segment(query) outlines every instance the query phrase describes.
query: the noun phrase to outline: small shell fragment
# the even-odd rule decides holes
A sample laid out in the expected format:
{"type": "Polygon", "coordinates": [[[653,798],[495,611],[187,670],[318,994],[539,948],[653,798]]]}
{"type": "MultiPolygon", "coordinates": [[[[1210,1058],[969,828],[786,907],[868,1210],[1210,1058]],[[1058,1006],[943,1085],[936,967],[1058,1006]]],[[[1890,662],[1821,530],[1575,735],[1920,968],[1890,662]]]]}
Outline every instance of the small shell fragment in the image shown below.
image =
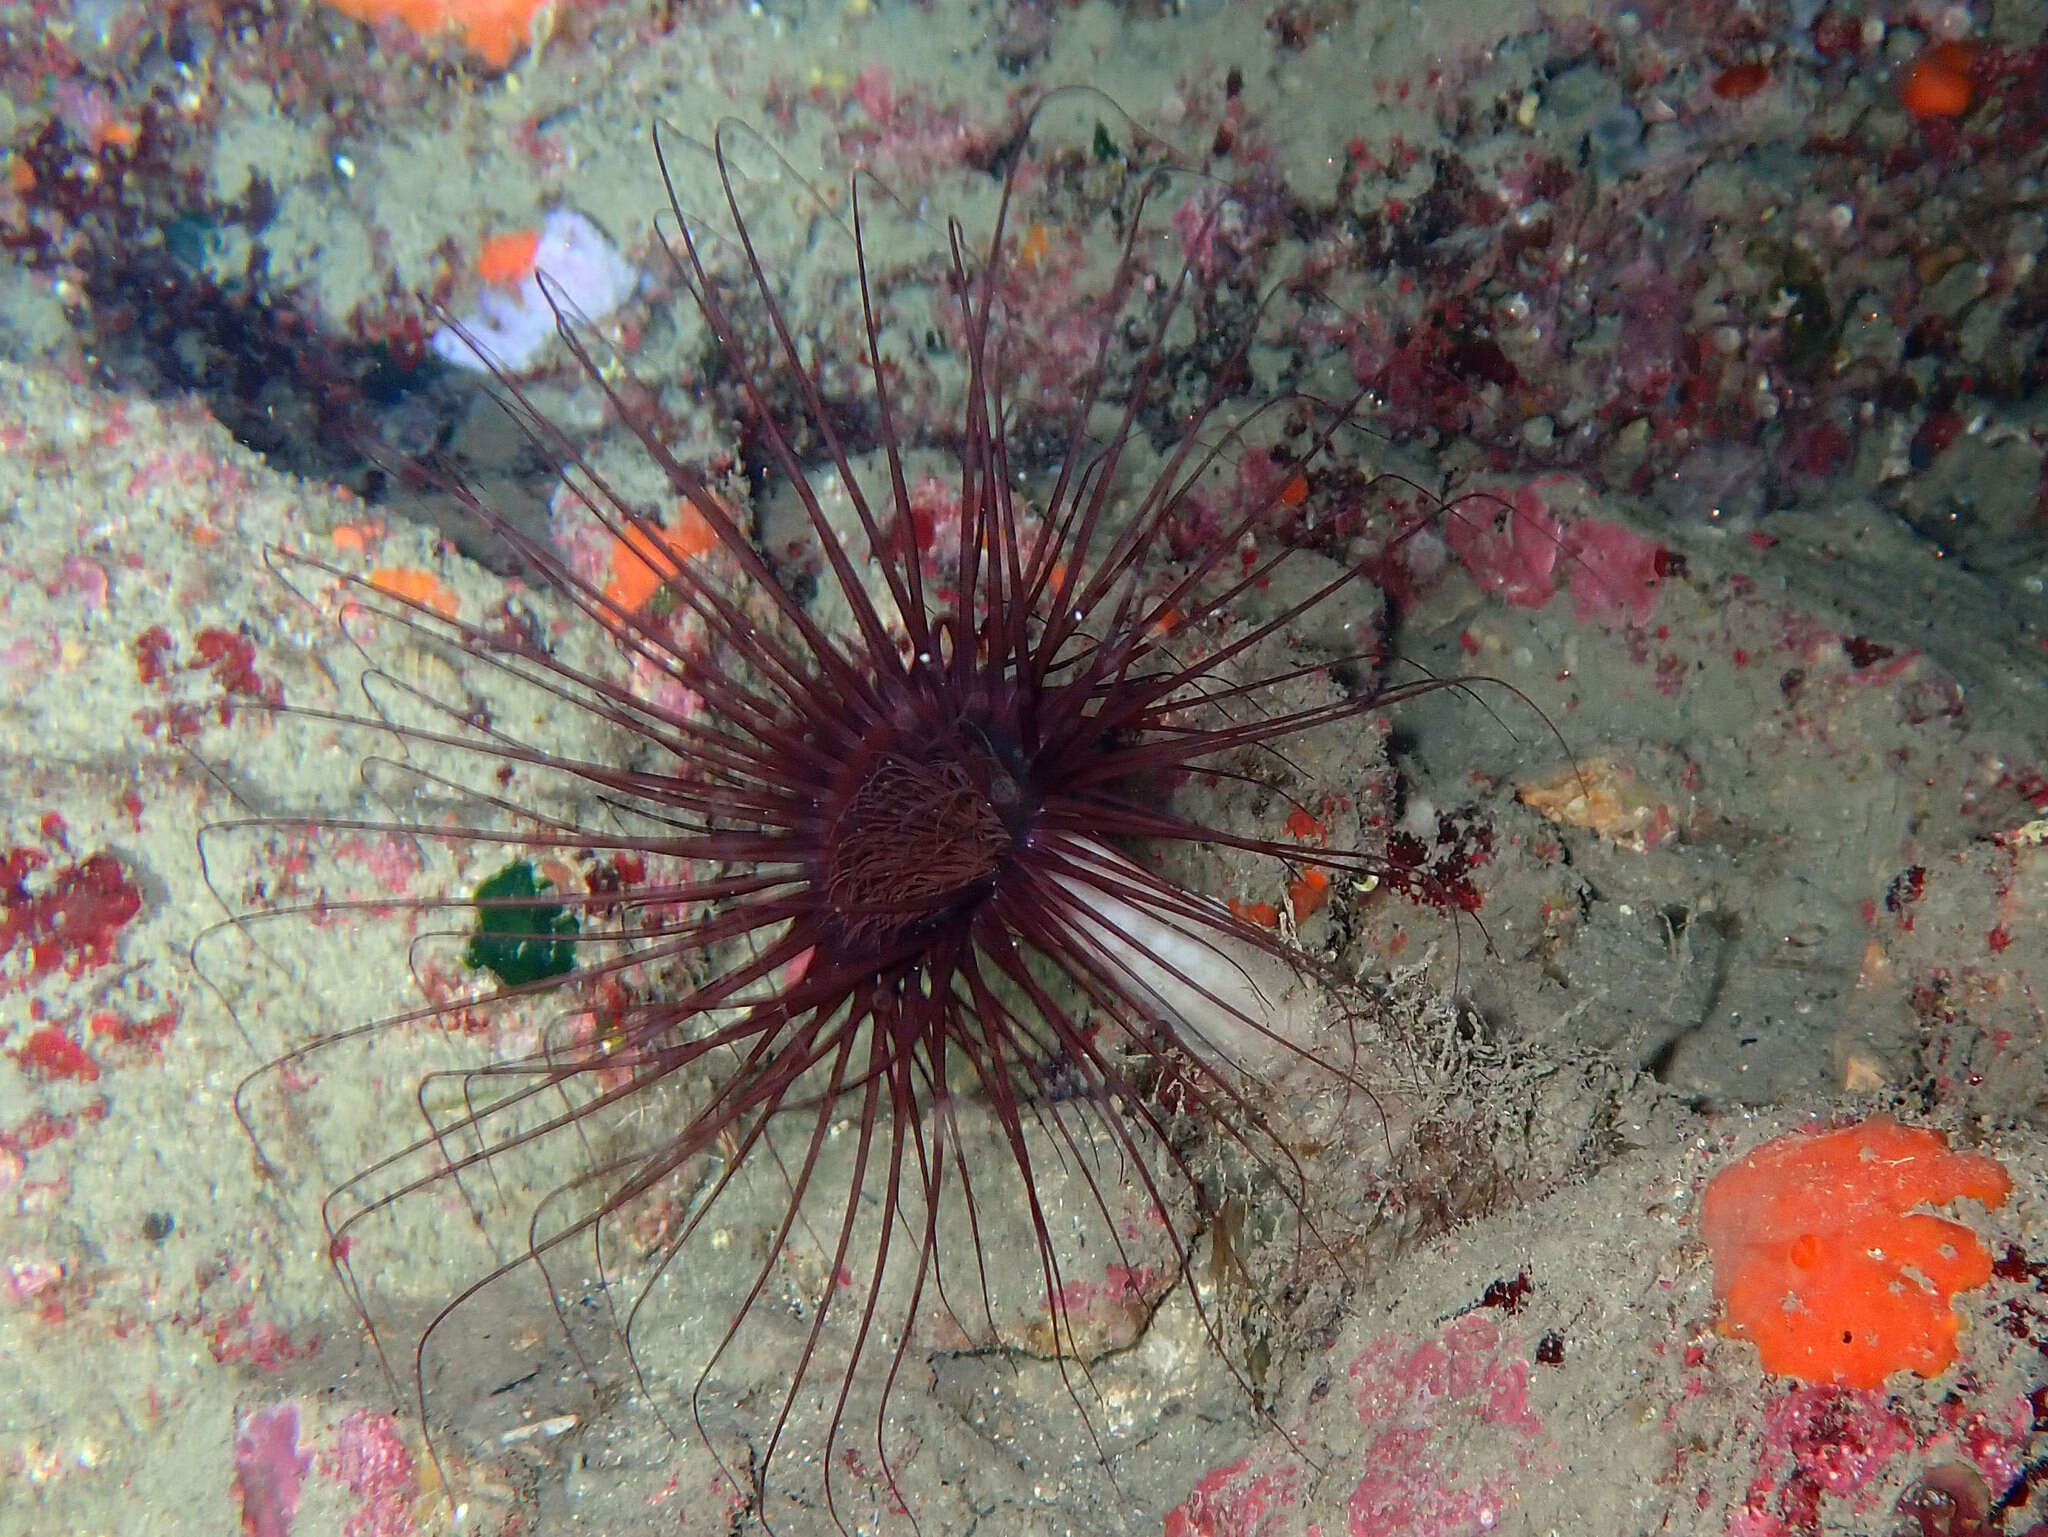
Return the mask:
{"type": "Polygon", "coordinates": [[[498,1437],[500,1444],[508,1445],[538,1437],[552,1438],[573,1429],[579,1422],[579,1416],[572,1412],[528,1423],[504,1432],[498,1437]]]}
{"type": "Polygon", "coordinates": [[[1546,819],[1563,825],[1587,829],[1632,852],[1642,853],[1671,839],[1678,830],[1672,807],[1657,798],[1631,767],[1608,757],[1596,757],[1517,785],[1517,798],[1546,819]]]}

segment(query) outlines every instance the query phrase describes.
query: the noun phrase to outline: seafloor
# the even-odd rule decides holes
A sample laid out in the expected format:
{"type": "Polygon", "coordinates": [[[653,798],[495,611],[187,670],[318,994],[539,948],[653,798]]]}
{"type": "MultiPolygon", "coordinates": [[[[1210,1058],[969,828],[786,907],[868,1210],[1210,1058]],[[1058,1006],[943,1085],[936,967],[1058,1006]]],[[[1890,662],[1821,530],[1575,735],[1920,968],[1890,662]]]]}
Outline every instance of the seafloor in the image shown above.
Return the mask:
{"type": "MultiPolygon", "coordinates": [[[[704,1436],[670,1433],[594,1316],[560,1322],[518,1279],[455,1314],[428,1369],[429,1444],[334,1277],[321,1199],[419,1129],[421,1078],[532,1048],[541,1024],[440,1014],[316,1062],[280,1054],[459,990],[461,941],[399,902],[473,887],[494,860],[290,819],[424,815],[447,764],[308,712],[400,719],[424,701],[561,753],[562,720],[366,605],[355,575],[475,621],[514,620],[601,668],[607,640],[409,465],[442,450],[508,523],[591,559],[548,463],[431,344],[435,303],[468,314],[488,239],[579,209],[644,276],[588,333],[609,403],[555,343],[524,379],[537,406],[610,465],[622,410],[645,412],[783,533],[755,410],[722,372],[657,240],[659,121],[680,205],[728,279],[744,275],[714,166],[722,142],[742,220],[844,432],[866,421],[847,190],[856,171],[900,431],[944,475],[961,340],[943,266],[948,218],[983,240],[1012,165],[1013,466],[1027,479],[1058,462],[1060,390],[1093,351],[1134,188],[1150,189],[1130,261],[1185,297],[1145,419],[1155,450],[1212,390],[1255,415],[1205,497],[1275,513],[1257,535],[1376,572],[1405,672],[1493,680],[1423,697],[1289,765],[1331,800],[1380,806],[1417,891],[1217,890],[1281,921],[1380,1000],[1400,1052],[1405,1162],[1324,1126],[1298,1147],[1343,1262],[1317,1269],[1280,1237],[1223,1276],[1216,1228],[1194,1287],[1100,1285],[1068,1299],[1102,1331],[1084,1371],[1012,1342],[929,1336],[886,1407],[894,1491],[862,1441],[833,1448],[837,1517],[850,1530],[1017,1534],[2025,1534],[2048,1521],[2048,851],[2048,61],[2042,4],[1303,0],[557,4],[503,71],[465,47],[301,2],[0,4],[0,347],[0,689],[0,1533],[748,1532],[761,1526],[743,1455],[785,1355],[736,1373],[704,1436]],[[2008,1200],[1958,1206],[1996,1263],[1966,1292],[1959,1360],[1864,1387],[1767,1373],[1750,1342],[1724,1337],[1697,1205],[1710,1177],[1773,1134],[1883,1114],[1938,1130],[2010,1171],[2008,1200]],[[1295,486],[1287,394],[1357,401],[1295,486]],[[1023,105],[1056,86],[1087,86],[1021,136],[1023,105]]],[[[575,1159],[399,1202],[351,1264],[401,1379],[414,1342],[575,1159]]],[[[663,1332],[715,1331],[752,1267],[743,1223],[729,1264],[674,1278],[634,1347],[658,1380],[663,1332]]],[[[798,1476],[767,1510],[788,1537],[835,1529],[798,1476]]],[[[830,1394],[797,1407],[784,1459],[821,1456],[830,1394]]],[[[1382,617],[1377,589],[1330,616],[1333,653],[1382,617]]],[[[1018,1213],[988,1212],[985,1241],[1035,1252],[1018,1213]]]]}

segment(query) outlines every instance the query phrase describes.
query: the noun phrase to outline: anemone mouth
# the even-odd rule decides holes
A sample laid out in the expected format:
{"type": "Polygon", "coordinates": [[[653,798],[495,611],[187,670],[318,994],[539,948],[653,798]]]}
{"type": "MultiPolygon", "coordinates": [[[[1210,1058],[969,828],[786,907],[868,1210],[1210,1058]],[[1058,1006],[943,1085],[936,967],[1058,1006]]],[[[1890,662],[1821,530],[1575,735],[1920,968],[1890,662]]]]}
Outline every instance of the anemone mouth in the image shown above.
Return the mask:
{"type": "Polygon", "coordinates": [[[968,908],[990,891],[1014,843],[1013,820],[1002,808],[1020,800],[1019,788],[978,735],[959,728],[935,740],[919,742],[894,736],[870,753],[825,829],[819,885],[828,927],[851,948],[913,936],[968,908]]]}

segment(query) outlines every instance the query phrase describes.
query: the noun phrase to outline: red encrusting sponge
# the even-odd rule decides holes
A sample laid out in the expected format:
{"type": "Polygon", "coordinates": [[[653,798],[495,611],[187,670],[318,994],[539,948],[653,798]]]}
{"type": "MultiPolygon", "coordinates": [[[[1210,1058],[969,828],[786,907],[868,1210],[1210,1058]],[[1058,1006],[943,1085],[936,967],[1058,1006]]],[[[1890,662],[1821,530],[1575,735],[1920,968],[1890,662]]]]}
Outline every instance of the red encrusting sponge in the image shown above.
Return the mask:
{"type": "Polygon", "coordinates": [[[1756,1343],[1766,1370],[1814,1382],[1873,1389],[1902,1367],[1931,1378],[1955,1360],[1960,1322],[1950,1302],[1954,1293],[1984,1284],[1992,1274],[1990,1253],[1972,1228],[1913,1208],[1971,1198],[1996,1208],[2012,1190],[2009,1174],[1990,1156],[1952,1152],[1944,1135],[1879,1117],[1841,1131],[1791,1134],[1766,1143],[1712,1179],[1701,1205],[1701,1233],[1713,1254],[1715,1290],[1723,1305],[1722,1333],[1756,1343]]]}

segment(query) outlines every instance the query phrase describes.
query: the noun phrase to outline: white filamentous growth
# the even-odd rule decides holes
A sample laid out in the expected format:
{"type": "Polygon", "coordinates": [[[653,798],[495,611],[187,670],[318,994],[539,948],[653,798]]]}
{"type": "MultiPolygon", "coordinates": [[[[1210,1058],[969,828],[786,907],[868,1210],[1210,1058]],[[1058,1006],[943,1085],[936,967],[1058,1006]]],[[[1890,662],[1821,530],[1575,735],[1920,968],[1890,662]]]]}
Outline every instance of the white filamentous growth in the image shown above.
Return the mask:
{"type": "Polygon", "coordinates": [[[1153,907],[1114,893],[1145,890],[1151,878],[1128,860],[1092,840],[1070,840],[1062,846],[1069,863],[1087,874],[1056,873],[1050,877],[1071,900],[1070,917],[1105,975],[1125,993],[1150,1005],[1176,1026],[1175,1035],[1214,1065],[1226,1065],[1252,1077],[1268,1077],[1296,1062],[1312,1048],[1318,1025],[1318,990],[1281,957],[1244,942],[1194,917],[1166,910],[1171,904],[1210,905],[1208,899],[1179,893],[1153,907]]]}
{"type": "Polygon", "coordinates": [[[570,322],[584,326],[604,319],[636,291],[641,275],[591,220],[576,210],[558,208],[547,213],[534,254],[533,270],[513,289],[487,286],[477,295],[476,308],[456,325],[437,329],[429,344],[437,357],[469,371],[517,374],[530,369],[555,334],[556,320],[549,294],[570,322]]]}

